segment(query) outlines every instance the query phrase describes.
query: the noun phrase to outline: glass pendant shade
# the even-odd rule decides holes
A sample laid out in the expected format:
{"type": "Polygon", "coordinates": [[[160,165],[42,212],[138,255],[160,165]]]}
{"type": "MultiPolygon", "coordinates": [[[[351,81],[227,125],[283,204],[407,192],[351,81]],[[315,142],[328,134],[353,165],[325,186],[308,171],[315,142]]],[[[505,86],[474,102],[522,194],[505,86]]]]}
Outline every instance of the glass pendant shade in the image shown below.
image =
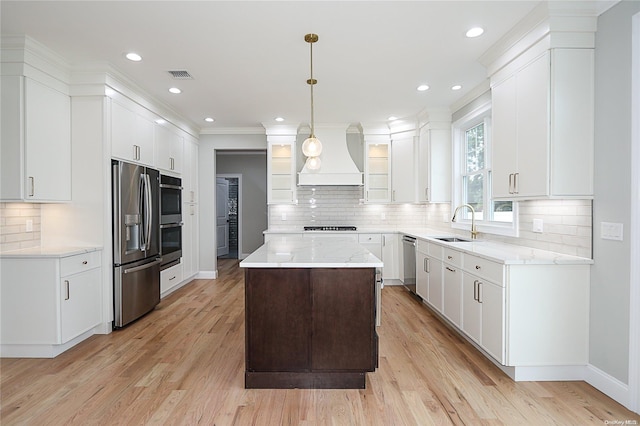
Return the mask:
{"type": "Polygon", "coordinates": [[[302,151],[305,156],[310,157],[317,157],[321,154],[322,150],[322,145],[319,139],[312,135],[304,141],[302,147],[302,151]]]}
{"type": "Polygon", "coordinates": [[[309,170],[319,170],[321,166],[321,159],[318,157],[308,157],[305,163],[305,167],[309,170]]]}

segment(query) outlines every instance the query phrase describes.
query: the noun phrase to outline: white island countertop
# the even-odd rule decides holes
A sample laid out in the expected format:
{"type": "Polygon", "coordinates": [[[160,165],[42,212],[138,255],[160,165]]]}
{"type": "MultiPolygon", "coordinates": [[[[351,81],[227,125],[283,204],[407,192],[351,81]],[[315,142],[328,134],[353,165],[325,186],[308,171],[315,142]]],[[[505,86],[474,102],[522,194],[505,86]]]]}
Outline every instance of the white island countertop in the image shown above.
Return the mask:
{"type": "Polygon", "coordinates": [[[275,238],[265,243],[241,262],[239,267],[248,268],[346,268],[383,267],[383,262],[361,245],[348,238],[340,237],[310,238],[292,237],[290,238],[275,238]]]}

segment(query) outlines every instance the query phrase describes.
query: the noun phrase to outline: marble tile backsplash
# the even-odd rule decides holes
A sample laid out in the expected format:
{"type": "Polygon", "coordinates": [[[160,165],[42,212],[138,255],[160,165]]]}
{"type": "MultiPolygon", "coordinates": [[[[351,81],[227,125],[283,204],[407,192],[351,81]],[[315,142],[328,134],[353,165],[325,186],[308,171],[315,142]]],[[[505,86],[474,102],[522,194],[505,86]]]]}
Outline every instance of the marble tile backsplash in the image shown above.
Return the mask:
{"type": "MultiPolygon", "coordinates": [[[[309,187],[299,187],[297,191],[298,203],[291,205],[270,205],[268,209],[270,231],[300,230],[307,225],[325,226],[338,225],[351,225],[360,228],[380,228],[394,230],[415,227],[428,227],[448,232],[463,233],[458,230],[452,230],[450,226],[451,209],[449,204],[365,204],[363,200],[363,187],[344,187],[320,186],[315,188],[309,187]]],[[[480,235],[482,239],[497,241],[585,257],[592,257],[592,200],[536,200],[519,202],[519,238],[484,234],[480,235]],[[541,219],[543,223],[543,233],[532,233],[533,219],[541,219]]]]}
{"type": "Polygon", "coordinates": [[[0,251],[4,251],[39,246],[41,241],[41,209],[39,204],[21,203],[0,203],[0,251]],[[32,220],[33,229],[27,232],[27,221],[32,220]]]}

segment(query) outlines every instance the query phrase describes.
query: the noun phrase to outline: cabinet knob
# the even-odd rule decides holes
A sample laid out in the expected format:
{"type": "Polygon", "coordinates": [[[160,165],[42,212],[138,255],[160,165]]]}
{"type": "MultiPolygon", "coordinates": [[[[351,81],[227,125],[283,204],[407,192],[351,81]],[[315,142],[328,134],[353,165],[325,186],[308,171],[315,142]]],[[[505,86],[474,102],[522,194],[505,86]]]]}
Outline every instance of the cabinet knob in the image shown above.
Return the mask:
{"type": "Polygon", "coordinates": [[[475,265],[475,269],[478,270],[482,269],[481,268],[481,266],[479,265],[475,265]]]}
{"type": "Polygon", "coordinates": [[[449,255],[446,257],[450,260],[454,258],[453,257],[449,255]]]}
{"type": "Polygon", "coordinates": [[[86,260],[82,262],[83,265],[87,265],[88,264],[88,260],[87,262],[86,260]]]}

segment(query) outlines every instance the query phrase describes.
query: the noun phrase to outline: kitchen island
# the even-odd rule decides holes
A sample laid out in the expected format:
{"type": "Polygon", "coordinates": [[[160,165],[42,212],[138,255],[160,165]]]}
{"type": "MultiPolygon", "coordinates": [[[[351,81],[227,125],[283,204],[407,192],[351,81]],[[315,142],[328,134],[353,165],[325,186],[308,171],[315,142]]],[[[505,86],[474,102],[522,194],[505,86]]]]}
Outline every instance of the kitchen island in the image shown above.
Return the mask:
{"type": "Polygon", "coordinates": [[[382,262],[361,245],[344,238],[276,238],[266,243],[239,264],[245,271],[245,388],[365,388],[366,372],[374,371],[377,366],[378,352],[378,340],[376,330],[377,284],[376,271],[383,266],[382,262]]]}

